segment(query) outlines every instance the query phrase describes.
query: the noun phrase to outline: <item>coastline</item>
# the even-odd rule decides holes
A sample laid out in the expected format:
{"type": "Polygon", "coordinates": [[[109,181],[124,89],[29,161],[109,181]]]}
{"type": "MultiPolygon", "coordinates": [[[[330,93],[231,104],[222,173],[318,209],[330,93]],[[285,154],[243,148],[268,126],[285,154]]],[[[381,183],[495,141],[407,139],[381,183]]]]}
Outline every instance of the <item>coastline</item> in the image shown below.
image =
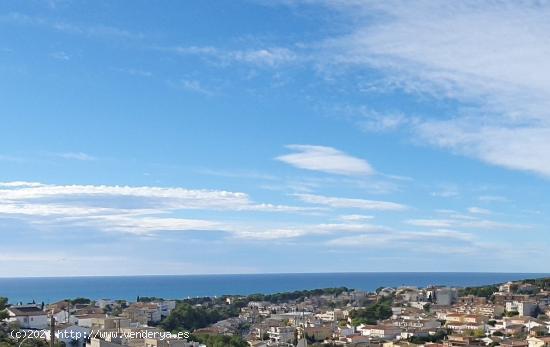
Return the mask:
{"type": "Polygon", "coordinates": [[[234,295],[247,295],[257,293],[270,294],[280,292],[335,287],[344,287],[360,290],[371,291],[379,287],[391,287],[405,285],[421,287],[429,285],[441,285],[459,287],[478,286],[501,283],[511,280],[531,279],[550,276],[548,273],[503,273],[481,272],[347,272],[345,273],[299,273],[255,274],[187,275],[104,276],[0,278],[0,296],[6,296],[13,302],[43,301],[48,302],[77,297],[86,297],[93,299],[107,298],[133,300],[138,296],[150,296],[171,299],[181,299],[190,297],[234,295]]]}

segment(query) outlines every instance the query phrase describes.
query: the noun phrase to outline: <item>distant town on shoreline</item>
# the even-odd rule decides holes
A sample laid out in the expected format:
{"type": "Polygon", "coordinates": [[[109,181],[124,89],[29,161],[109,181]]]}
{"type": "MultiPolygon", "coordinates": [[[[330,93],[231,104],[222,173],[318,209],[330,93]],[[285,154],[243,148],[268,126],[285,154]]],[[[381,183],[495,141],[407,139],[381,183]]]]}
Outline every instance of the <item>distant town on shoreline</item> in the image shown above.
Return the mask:
{"type": "Polygon", "coordinates": [[[74,298],[52,303],[8,303],[8,298],[0,298],[0,346],[59,347],[154,347],[242,346],[261,347],[289,346],[456,347],[470,346],[545,347],[550,346],[550,278],[522,280],[476,287],[432,286],[421,288],[411,286],[391,287],[380,287],[371,292],[351,289],[345,287],[240,296],[233,295],[169,300],[164,298],[137,296],[135,300],[74,298]]]}

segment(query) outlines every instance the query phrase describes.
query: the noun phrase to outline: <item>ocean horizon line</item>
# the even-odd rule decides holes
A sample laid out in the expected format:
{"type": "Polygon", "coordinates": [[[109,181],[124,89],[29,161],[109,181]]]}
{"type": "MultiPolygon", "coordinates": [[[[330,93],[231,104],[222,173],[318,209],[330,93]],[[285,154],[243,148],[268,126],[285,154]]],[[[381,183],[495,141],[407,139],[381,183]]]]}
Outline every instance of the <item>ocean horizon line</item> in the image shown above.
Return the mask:
{"type": "Polygon", "coordinates": [[[336,275],[340,274],[344,275],[349,274],[496,274],[519,275],[535,275],[550,276],[550,272],[516,272],[494,271],[342,271],[340,272],[273,272],[251,273],[214,273],[192,274],[144,274],[122,275],[85,275],[63,276],[4,276],[0,276],[0,279],[60,279],[83,278],[127,278],[150,277],[197,277],[220,276],[248,276],[299,275],[336,275]]]}
{"type": "Polygon", "coordinates": [[[379,287],[389,287],[410,286],[423,287],[431,285],[438,285],[456,287],[471,287],[504,283],[508,281],[532,279],[550,277],[549,273],[452,272],[333,272],[331,273],[283,273],[176,275],[100,276],[0,278],[0,296],[8,297],[11,302],[25,302],[38,301],[53,302],[67,298],[86,297],[91,299],[116,298],[132,301],[138,296],[146,296],[172,299],[177,298],[218,296],[227,295],[245,295],[259,293],[266,294],[316,289],[344,287],[361,291],[373,291],[379,287]]]}

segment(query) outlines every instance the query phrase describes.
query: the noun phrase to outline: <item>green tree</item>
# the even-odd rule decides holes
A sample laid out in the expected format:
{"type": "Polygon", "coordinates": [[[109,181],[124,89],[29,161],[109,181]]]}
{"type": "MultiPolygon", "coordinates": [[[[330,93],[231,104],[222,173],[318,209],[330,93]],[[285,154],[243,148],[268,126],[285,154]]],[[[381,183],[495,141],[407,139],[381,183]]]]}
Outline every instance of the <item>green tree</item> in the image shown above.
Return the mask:
{"type": "Polygon", "coordinates": [[[69,302],[73,305],[80,304],[90,304],[91,302],[91,300],[87,298],[80,297],[70,300],[66,300],[69,302]]]}
{"type": "Polygon", "coordinates": [[[485,331],[482,329],[476,329],[473,334],[473,336],[477,338],[481,338],[485,337],[485,331]]]}
{"type": "Polygon", "coordinates": [[[2,310],[6,308],[8,302],[8,298],[4,297],[0,297],[0,310],[2,310]]]}
{"type": "Polygon", "coordinates": [[[0,321],[1,321],[9,317],[8,312],[7,314],[6,307],[8,302],[8,298],[4,297],[0,297],[0,321]]]}
{"type": "Polygon", "coordinates": [[[375,303],[369,305],[363,309],[355,310],[351,311],[350,316],[352,319],[352,324],[356,326],[362,324],[376,324],[378,320],[382,320],[387,319],[391,317],[392,313],[391,307],[393,300],[392,298],[384,298],[375,303]]]}
{"type": "Polygon", "coordinates": [[[218,321],[238,316],[239,310],[232,306],[211,308],[195,306],[185,303],[180,303],[170,314],[170,315],[163,320],[160,325],[164,329],[170,331],[194,331],[192,330],[203,328],[218,321]]]}

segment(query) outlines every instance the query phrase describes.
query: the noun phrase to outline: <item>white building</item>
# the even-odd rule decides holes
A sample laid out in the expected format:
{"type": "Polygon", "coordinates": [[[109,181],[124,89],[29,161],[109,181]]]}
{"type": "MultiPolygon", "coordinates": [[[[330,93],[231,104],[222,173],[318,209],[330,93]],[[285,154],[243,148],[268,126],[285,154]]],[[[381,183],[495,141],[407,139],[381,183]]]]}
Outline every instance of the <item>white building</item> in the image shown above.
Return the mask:
{"type": "Polygon", "coordinates": [[[372,338],[393,339],[402,333],[400,328],[396,326],[387,324],[383,324],[381,325],[361,325],[357,327],[357,331],[361,333],[364,336],[368,336],[372,338]]]}
{"type": "Polygon", "coordinates": [[[42,310],[36,305],[24,305],[20,306],[12,306],[7,309],[9,315],[8,322],[16,322],[20,328],[29,329],[43,329],[47,328],[49,324],[48,319],[47,313],[42,310]]]}
{"type": "Polygon", "coordinates": [[[284,327],[271,327],[267,332],[270,340],[277,343],[291,343],[295,337],[295,327],[286,326],[284,327]]]}
{"type": "Polygon", "coordinates": [[[69,313],[67,310],[61,309],[63,310],[58,309],[57,310],[53,310],[52,314],[55,320],[55,322],[59,324],[64,323],[68,323],[69,319],[69,313]]]}
{"type": "Polygon", "coordinates": [[[162,301],[158,303],[160,308],[161,315],[164,317],[166,317],[175,309],[176,305],[176,301],[174,300],[165,300],[167,301],[162,301]]]}
{"type": "Polygon", "coordinates": [[[100,299],[96,301],[96,304],[99,308],[104,309],[108,306],[114,307],[117,304],[115,300],[107,299],[100,299]]]}
{"type": "Polygon", "coordinates": [[[506,303],[506,311],[511,312],[518,312],[520,317],[521,316],[533,316],[535,313],[538,306],[536,302],[528,301],[523,302],[513,301],[509,301],[507,302],[506,303]]]}
{"type": "MultiPolygon", "coordinates": [[[[84,347],[86,344],[86,340],[90,335],[91,329],[85,327],[81,327],[76,325],[67,325],[56,328],[55,341],[64,342],[66,346],[77,347],[84,347]]],[[[48,342],[51,334],[46,334],[48,342]]]]}

